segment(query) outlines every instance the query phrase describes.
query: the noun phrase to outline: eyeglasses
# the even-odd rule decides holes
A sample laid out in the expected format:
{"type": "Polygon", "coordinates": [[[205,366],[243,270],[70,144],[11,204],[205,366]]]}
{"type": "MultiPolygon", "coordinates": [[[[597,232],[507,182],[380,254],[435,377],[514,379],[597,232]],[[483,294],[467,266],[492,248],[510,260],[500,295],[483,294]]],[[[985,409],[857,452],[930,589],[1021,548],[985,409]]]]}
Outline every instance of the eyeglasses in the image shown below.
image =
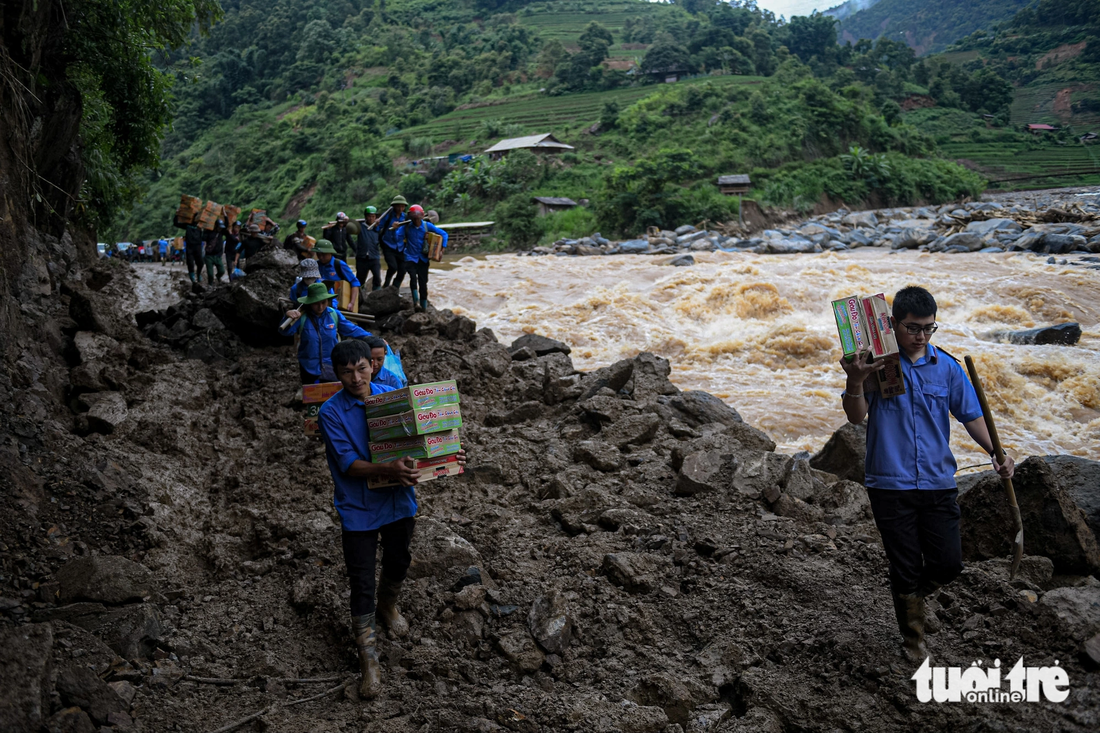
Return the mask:
{"type": "Polygon", "coordinates": [[[935,333],[938,329],[938,325],[934,323],[926,326],[923,326],[902,322],[898,325],[904,326],[908,334],[915,335],[922,331],[929,336],[935,333]]]}

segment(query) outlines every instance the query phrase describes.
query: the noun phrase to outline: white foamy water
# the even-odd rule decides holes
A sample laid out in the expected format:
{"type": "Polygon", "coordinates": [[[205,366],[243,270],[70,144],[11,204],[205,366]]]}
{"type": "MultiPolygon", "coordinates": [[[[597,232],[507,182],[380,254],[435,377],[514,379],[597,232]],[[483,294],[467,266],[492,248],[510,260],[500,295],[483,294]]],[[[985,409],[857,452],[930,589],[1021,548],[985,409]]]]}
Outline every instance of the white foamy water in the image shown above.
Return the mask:
{"type": "MultiPolygon", "coordinates": [[[[1100,460],[1100,271],[1053,265],[1031,255],[997,254],[950,255],[861,249],[853,252],[790,256],[766,256],[738,253],[695,253],[695,267],[666,267],[668,256],[544,257],[491,256],[483,261],[465,257],[453,271],[432,270],[432,303],[465,314],[493,330],[504,344],[531,331],[570,343],[576,367],[589,371],[648,350],[672,361],[672,381],[683,389],[702,389],[717,395],[776,440],[781,451],[817,450],[844,420],[838,396],[844,385],[838,340],[829,302],[853,294],[893,293],[909,284],[926,286],[938,299],[940,328],[933,340],[958,358],[975,357],[1005,447],[1015,458],[1063,452],[1100,460]],[[1072,320],[1081,323],[1084,335],[1077,346],[1013,346],[980,338],[992,331],[1046,325],[1072,320]]],[[[985,456],[957,425],[952,440],[961,466],[985,462],[985,456]]]]}

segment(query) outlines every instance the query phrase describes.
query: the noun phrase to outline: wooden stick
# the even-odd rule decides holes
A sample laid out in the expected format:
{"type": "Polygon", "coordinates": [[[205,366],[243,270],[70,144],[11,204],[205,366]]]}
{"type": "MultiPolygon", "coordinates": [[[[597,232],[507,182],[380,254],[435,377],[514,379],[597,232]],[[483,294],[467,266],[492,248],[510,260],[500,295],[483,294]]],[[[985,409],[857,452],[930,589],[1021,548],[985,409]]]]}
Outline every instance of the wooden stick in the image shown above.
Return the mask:
{"type": "Polygon", "coordinates": [[[378,224],[381,220],[383,218],[393,210],[392,204],[383,214],[375,219],[377,220],[366,229],[373,230],[378,224]]]}
{"type": "MultiPolygon", "coordinates": [[[[1005,457],[988,403],[972,357],[968,355],[964,359],[982,410],[985,423],[993,446],[996,459],[998,464],[1003,464],[1005,457]]],[[[1013,559],[1010,568],[1010,578],[1014,578],[1019,568],[1023,553],[1023,529],[1022,520],[1011,478],[1002,478],[1002,482],[1006,492],[1015,530],[1013,559]]]]}
{"type": "Polygon", "coordinates": [[[313,701],[324,697],[340,690],[344,689],[347,683],[341,682],[340,684],[323,692],[313,696],[288,702],[282,704],[276,703],[246,717],[222,727],[211,733],[227,733],[266,714],[273,712],[280,707],[288,707],[313,701]]]}

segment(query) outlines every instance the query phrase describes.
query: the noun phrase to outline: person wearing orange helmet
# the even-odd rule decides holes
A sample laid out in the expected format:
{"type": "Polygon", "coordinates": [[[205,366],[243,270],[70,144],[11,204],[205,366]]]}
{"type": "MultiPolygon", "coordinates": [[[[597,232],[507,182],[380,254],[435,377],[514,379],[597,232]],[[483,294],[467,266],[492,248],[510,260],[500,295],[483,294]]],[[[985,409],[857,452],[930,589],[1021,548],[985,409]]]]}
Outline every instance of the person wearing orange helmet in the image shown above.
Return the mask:
{"type": "Polygon", "coordinates": [[[404,268],[403,272],[409,275],[411,292],[415,311],[426,311],[428,304],[428,275],[430,262],[425,234],[431,232],[441,236],[443,248],[447,247],[448,239],[447,232],[426,221],[424,209],[418,205],[414,205],[409,208],[409,222],[399,230],[400,241],[403,242],[404,268]]]}

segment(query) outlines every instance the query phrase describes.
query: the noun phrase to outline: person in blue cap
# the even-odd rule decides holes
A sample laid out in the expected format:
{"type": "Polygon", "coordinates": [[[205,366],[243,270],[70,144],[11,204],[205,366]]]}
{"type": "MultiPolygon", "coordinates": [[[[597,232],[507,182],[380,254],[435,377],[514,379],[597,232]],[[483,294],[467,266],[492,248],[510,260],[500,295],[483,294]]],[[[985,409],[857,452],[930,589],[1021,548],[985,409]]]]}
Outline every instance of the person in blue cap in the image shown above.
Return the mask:
{"type": "Polygon", "coordinates": [[[308,224],[306,220],[301,219],[296,222],[296,231],[287,236],[284,242],[284,247],[289,250],[294,252],[300,261],[310,256],[310,250],[307,246],[306,239],[307,236],[305,231],[308,224]]]}
{"type": "Polygon", "coordinates": [[[298,352],[301,384],[338,381],[331,362],[331,352],[341,338],[365,338],[373,335],[341,316],[338,311],[330,306],[331,299],[335,297],[322,282],[316,282],[308,286],[307,294],[296,301],[305,307],[285,312],[290,323],[285,326],[280,326],[279,333],[289,336],[300,333],[298,352]]]}
{"type": "Polygon", "coordinates": [[[319,239],[313,250],[316,255],[322,281],[331,287],[339,280],[343,280],[349,283],[351,287],[351,296],[348,302],[348,308],[358,301],[360,282],[345,260],[336,258],[336,253],[332,243],[325,239],[319,239]]]}

